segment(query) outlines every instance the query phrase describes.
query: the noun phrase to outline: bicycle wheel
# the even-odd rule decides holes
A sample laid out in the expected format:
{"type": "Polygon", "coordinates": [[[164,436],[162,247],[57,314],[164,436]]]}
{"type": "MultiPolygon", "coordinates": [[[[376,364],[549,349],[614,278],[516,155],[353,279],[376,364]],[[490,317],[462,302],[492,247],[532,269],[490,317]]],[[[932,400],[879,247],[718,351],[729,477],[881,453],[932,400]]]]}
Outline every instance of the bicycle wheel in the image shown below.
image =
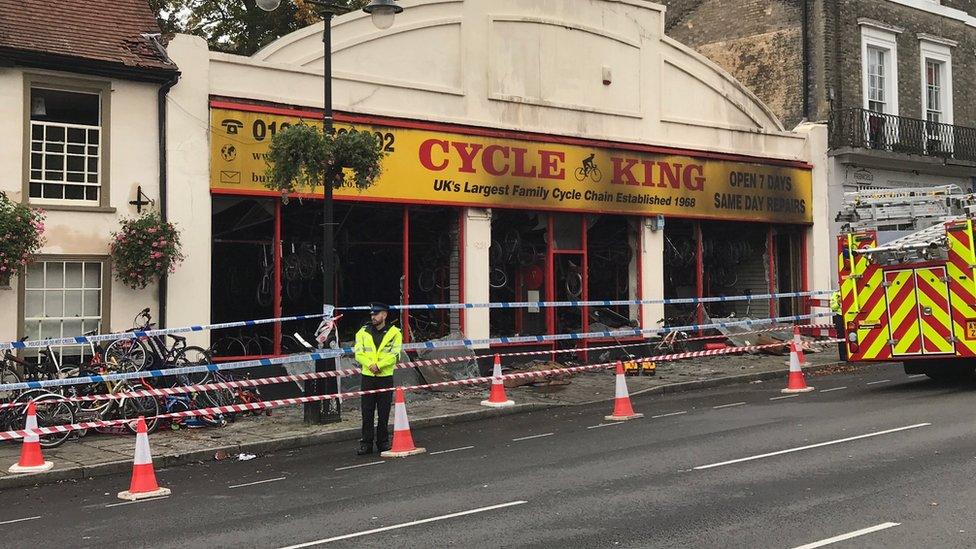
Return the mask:
{"type": "Polygon", "coordinates": [[[492,288],[503,288],[507,285],[508,281],[506,273],[501,269],[495,268],[490,271],[489,278],[489,283],[492,288]]]}
{"type": "MultiPolygon", "coordinates": [[[[146,423],[147,432],[151,433],[155,431],[158,425],[158,416],[160,413],[159,401],[154,397],[132,397],[121,399],[118,403],[121,419],[132,420],[125,423],[126,427],[134,434],[136,430],[135,420],[142,416],[146,423]]],[[[115,392],[129,392],[134,389],[126,383],[122,382],[115,387],[115,392]]],[[[134,390],[140,390],[147,387],[140,385],[134,390]]]]}
{"type": "Polygon", "coordinates": [[[273,299],[273,286],[270,273],[265,273],[258,286],[256,292],[256,303],[262,308],[271,306],[273,299]]]}
{"type": "MultiPolygon", "coordinates": [[[[22,381],[16,372],[4,366],[0,373],[0,384],[5,384],[20,383],[22,381]]],[[[0,392],[0,401],[5,402],[9,401],[16,397],[18,391],[14,390],[5,390],[0,392]]]]}
{"type": "MultiPolygon", "coordinates": [[[[20,402],[35,402],[36,416],[38,427],[50,427],[68,425],[75,423],[75,417],[74,408],[70,403],[66,402],[64,396],[54,393],[44,392],[43,394],[32,396],[26,394],[21,397],[28,397],[20,402]]],[[[70,431],[40,435],[40,445],[44,448],[54,448],[63,444],[71,435],[70,431]]],[[[26,425],[26,409],[23,410],[24,415],[20,418],[18,428],[23,429],[26,425]]]]}
{"type": "Polygon", "coordinates": [[[104,354],[106,363],[113,363],[119,366],[128,365],[137,370],[142,370],[147,366],[150,360],[150,353],[145,343],[139,339],[121,339],[112,342],[106,349],[104,354]]]}
{"type": "MultiPolygon", "coordinates": [[[[237,403],[237,396],[235,391],[231,389],[216,389],[211,391],[207,391],[200,394],[203,400],[203,408],[215,407],[228,406],[237,403]]],[[[214,383],[218,383],[232,380],[232,378],[226,374],[215,372],[211,372],[203,383],[209,384],[214,383]]]]}
{"type": "MultiPolygon", "coordinates": [[[[197,346],[188,346],[179,353],[174,360],[175,367],[207,365],[212,363],[212,356],[209,351],[197,346]]],[[[207,372],[192,373],[185,374],[185,382],[192,384],[202,383],[207,376],[207,372]]]]}
{"type": "Polygon", "coordinates": [[[582,293],[582,277],[580,273],[576,272],[572,273],[568,273],[566,277],[565,287],[568,295],[575,299],[580,297],[582,293]]]}
{"type": "Polygon", "coordinates": [[[577,180],[581,182],[582,181],[586,178],[587,174],[585,169],[581,167],[575,170],[574,174],[577,180]]]}
{"type": "Polygon", "coordinates": [[[603,175],[601,171],[595,165],[590,171],[589,175],[593,182],[599,183],[602,179],[603,175]]]}
{"type": "Polygon", "coordinates": [[[419,290],[424,293],[432,291],[436,285],[434,269],[426,269],[420,273],[417,279],[417,285],[419,290]]]}

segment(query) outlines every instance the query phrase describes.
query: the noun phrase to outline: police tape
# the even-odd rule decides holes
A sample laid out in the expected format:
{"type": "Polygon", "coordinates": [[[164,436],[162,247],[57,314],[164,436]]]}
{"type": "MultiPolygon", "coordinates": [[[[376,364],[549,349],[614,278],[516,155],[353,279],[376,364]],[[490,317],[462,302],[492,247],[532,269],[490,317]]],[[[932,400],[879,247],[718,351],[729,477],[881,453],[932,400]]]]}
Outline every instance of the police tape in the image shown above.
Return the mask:
{"type": "MultiPolygon", "coordinates": [[[[369,310],[371,306],[356,306],[337,308],[326,306],[324,313],[220,323],[148,330],[134,330],[106,334],[84,335],[50,339],[6,342],[0,342],[0,350],[15,349],[40,348],[50,346],[62,346],[81,345],[125,339],[138,339],[202,331],[255,326],[281,322],[304,320],[319,320],[332,315],[334,311],[362,311],[369,310]]],[[[392,305],[391,310],[428,310],[498,308],[594,307],[662,304],[666,305],[745,301],[755,301],[773,299],[784,299],[828,294],[832,291],[818,291],[693,298],[682,298],[647,300],[605,300],[571,301],[505,302],[392,305]]]]}
{"type": "MultiPolygon", "coordinates": [[[[543,343],[555,341],[578,341],[604,338],[639,337],[689,331],[780,323],[797,322],[831,315],[827,314],[813,314],[762,319],[651,329],[635,329],[563,334],[432,341],[402,345],[402,351],[460,348],[467,348],[490,345],[519,343],[543,343]]],[[[105,374],[58,379],[0,384],[0,391],[36,389],[115,381],[178,376],[188,374],[280,365],[319,360],[333,359],[343,355],[354,354],[355,348],[343,347],[280,357],[216,364],[105,374]]]]}
{"type": "MultiPolygon", "coordinates": [[[[177,386],[168,388],[150,388],[106,394],[61,397],[51,401],[71,403],[118,400],[129,398],[165,397],[174,395],[260,386],[350,376],[361,372],[359,368],[259,378],[177,386]]],[[[605,350],[615,350],[627,346],[646,346],[647,342],[622,345],[498,353],[479,356],[462,356],[427,359],[396,363],[394,369],[404,369],[431,366],[440,366],[498,356],[499,358],[587,352],[605,350]]],[[[684,359],[747,352],[785,346],[791,343],[787,341],[770,344],[733,347],[718,349],[642,357],[642,359],[658,362],[676,361],[684,359]]],[[[27,406],[28,401],[0,403],[0,409],[8,409],[27,406]]],[[[34,398],[49,398],[52,394],[46,393],[34,398]]],[[[748,333],[762,333],[773,329],[753,331],[748,333]]],[[[828,340],[820,343],[838,342],[843,340],[828,340]]]]}
{"type": "MultiPolygon", "coordinates": [[[[342,393],[290,398],[203,408],[160,414],[146,419],[172,419],[265,410],[287,406],[336,399],[346,399],[369,395],[395,391],[396,387],[379,389],[354,391],[342,393]]],[[[30,430],[13,430],[0,432],[0,440],[12,440],[22,438],[31,432],[41,435],[63,433],[77,430],[110,427],[135,422],[135,417],[110,420],[95,420],[64,425],[40,427],[30,430]]],[[[746,346],[731,348],[677,353],[660,357],[654,357],[654,361],[670,361],[751,351],[791,345],[792,341],[771,344],[746,346]]],[[[498,379],[503,381],[511,379],[525,379],[611,368],[616,366],[617,360],[598,364],[524,372],[518,372],[501,375],[498,379]]],[[[495,376],[480,377],[400,387],[405,391],[457,386],[469,386],[491,382],[495,376]]],[[[56,405],[64,400],[41,400],[41,405],[56,405]]],[[[280,377],[293,378],[320,374],[320,373],[280,377]]],[[[235,383],[255,382],[260,380],[243,380],[235,383]]]]}

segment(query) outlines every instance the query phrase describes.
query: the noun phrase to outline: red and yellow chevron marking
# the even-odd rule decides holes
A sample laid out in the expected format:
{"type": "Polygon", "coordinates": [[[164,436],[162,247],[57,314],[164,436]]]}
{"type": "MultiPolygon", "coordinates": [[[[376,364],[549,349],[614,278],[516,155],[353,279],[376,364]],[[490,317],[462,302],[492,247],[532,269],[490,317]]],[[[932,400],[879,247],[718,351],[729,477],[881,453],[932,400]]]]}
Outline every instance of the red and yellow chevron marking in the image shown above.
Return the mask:
{"type": "Polygon", "coordinates": [[[949,294],[946,279],[946,267],[941,266],[937,267],[920,268],[916,270],[916,281],[922,333],[923,349],[924,354],[943,354],[954,353],[955,348],[951,328],[952,321],[949,306],[949,294]]]}
{"type": "Polygon", "coordinates": [[[837,236],[838,254],[838,280],[841,293],[841,308],[845,323],[853,321],[854,315],[858,309],[856,298],[856,285],[853,276],[853,255],[851,251],[853,248],[853,234],[846,234],[837,236]]]}
{"type": "Polygon", "coordinates": [[[976,241],[974,241],[973,224],[972,219],[946,223],[946,229],[948,248],[948,259],[946,267],[949,281],[950,304],[952,312],[952,325],[955,342],[956,354],[966,357],[976,357],[976,334],[971,333],[971,329],[976,328],[976,274],[973,269],[976,264],[976,241]]]}
{"type": "Polygon", "coordinates": [[[892,351],[893,356],[918,355],[922,353],[921,330],[919,323],[916,284],[914,270],[907,270],[889,271],[885,273],[886,292],[891,340],[894,342],[892,351]]]}

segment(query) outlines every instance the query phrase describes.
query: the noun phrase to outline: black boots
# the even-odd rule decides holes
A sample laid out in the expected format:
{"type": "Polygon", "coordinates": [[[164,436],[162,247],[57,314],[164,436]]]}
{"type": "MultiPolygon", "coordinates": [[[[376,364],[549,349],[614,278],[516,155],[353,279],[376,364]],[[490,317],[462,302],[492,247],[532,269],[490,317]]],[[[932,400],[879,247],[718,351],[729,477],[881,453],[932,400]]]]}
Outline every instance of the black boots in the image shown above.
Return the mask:
{"type": "Polygon", "coordinates": [[[373,445],[370,443],[361,443],[356,453],[361,456],[371,454],[373,453],[373,445]]]}

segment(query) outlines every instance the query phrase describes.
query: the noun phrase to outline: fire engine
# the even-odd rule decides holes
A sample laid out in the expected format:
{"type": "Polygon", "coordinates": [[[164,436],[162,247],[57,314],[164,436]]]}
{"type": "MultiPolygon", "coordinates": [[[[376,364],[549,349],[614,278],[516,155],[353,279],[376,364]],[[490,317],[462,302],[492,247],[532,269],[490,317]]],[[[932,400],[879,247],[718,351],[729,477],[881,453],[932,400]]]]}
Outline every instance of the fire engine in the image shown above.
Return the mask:
{"type": "Polygon", "coordinates": [[[847,223],[837,240],[840,298],[844,343],[849,361],[901,361],[907,374],[925,374],[934,379],[949,379],[972,375],[976,365],[976,241],[974,237],[974,219],[976,215],[976,195],[964,193],[956,186],[864,190],[847,195],[844,208],[836,219],[847,223]]]}

